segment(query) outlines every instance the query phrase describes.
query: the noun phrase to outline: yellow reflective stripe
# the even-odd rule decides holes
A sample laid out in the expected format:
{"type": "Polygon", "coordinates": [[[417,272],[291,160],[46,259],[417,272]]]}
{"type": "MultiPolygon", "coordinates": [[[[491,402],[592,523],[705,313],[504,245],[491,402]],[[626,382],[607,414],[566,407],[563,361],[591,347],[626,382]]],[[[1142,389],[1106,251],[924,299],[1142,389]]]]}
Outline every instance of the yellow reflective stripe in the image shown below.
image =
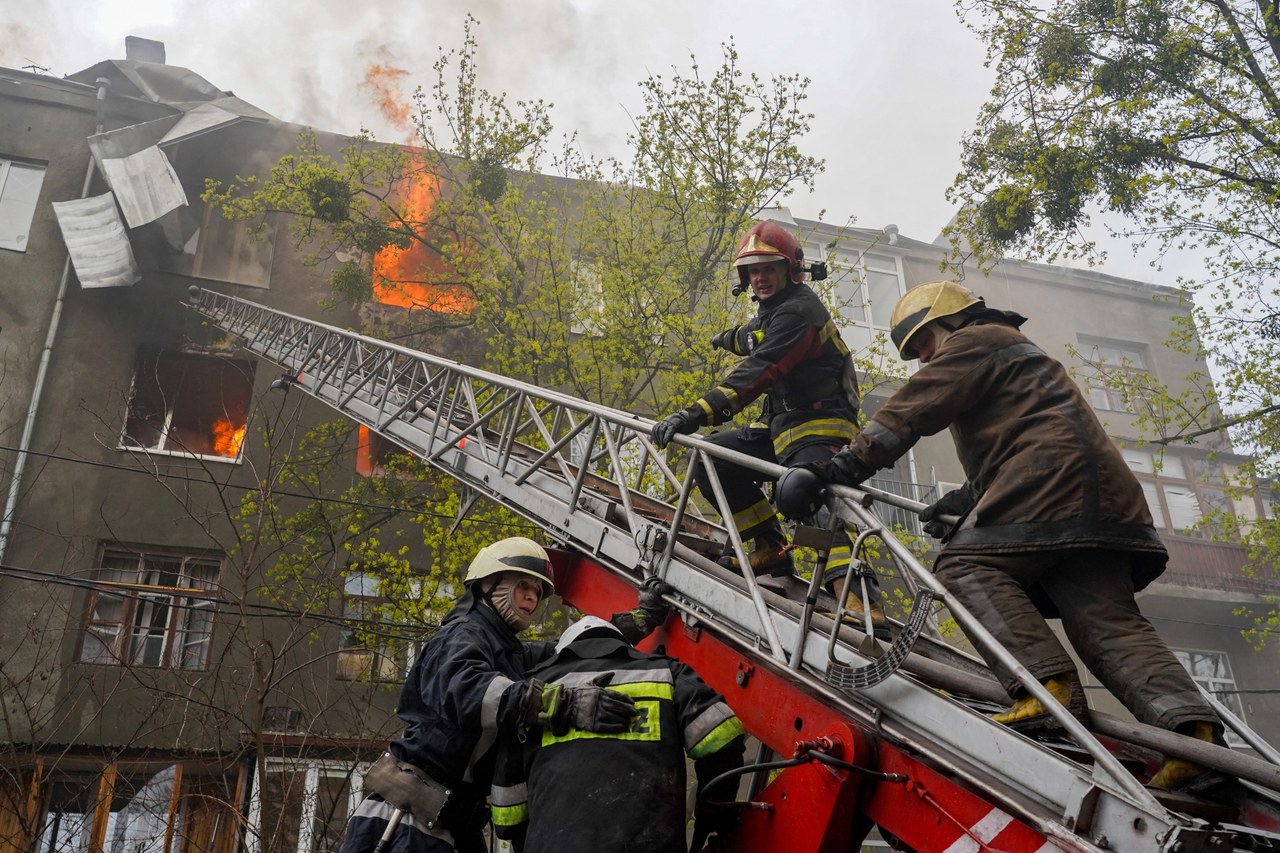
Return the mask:
{"type": "Polygon", "coordinates": [[[639,713],[633,720],[629,730],[619,733],[603,733],[572,729],[563,735],[554,735],[548,727],[543,729],[541,743],[543,748],[559,743],[563,743],[583,739],[612,739],[628,741],[661,741],[660,703],[658,699],[637,699],[634,704],[639,713]]]}
{"type": "Polygon", "coordinates": [[[764,341],[765,333],[763,329],[758,329],[751,332],[751,337],[754,338],[756,347],[757,347],[764,341]]]}
{"type": "Polygon", "coordinates": [[[820,339],[824,344],[829,342],[835,344],[838,353],[842,356],[847,355],[850,351],[843,341],[835,324],[833,319],[829,319],[820,332],[820,339]]]}
{"type": "Polygon", "coordinates": [[[852,552],[851,544],[833,546],[829,551],[827,567],[827,572],[829,573],[837,569],[846,569],[851,562],[852,552]]]}
{"type": "Polygon", "coordinates": [[[760,500],[745,509],[733,513],[733,520],[739,531],[748,530],[763,523],[770,522],[774,517],[776,512],[773,506],[766,500],[760,500]]]}
{"type": "Polygon", "coordinates": [[[737,391],[729,386],[717,386],[715,390],[721,392],[725,397],[728,403],[736,410],[740,408],[737,403],[739,396],[737,391]]]}
{"type": "Polygon", "coordinates": [[[711,408],[707,401],[703,398],[699,398],[696,403],[703,411],[709,423],[714,423],[714,416],[711,408]]]}
{"type": "Polygon", "coordinates": [[[511,827],[520,825],[528,820],[528,807],[526,802],[515,806],[499,806],[495,805],[491,807],[491,813],[492,821],[495,826],[511,827]]]}
{"type": "Polygon", "coordinates": [[[690,757],[696,760],[719,751],[731,741],[745,734],[745,730],[738,717],[734,716],[719,725],[689,751],[690,757]]]}
{"type": "Polygon", "coordinates": [[[773,436],[774,453],[780,455],[791,445],[804,438],[819,437],[836,439],[841,443],[850,443],[857,434],[857,426],[843,418],[816,418],[799,424],[792,428],[781,431],[773,436]]]}
{"type": "Polygon", "coordinates": [[[618,684],[611,684],[607,686],[608,690],[632,697],[643,697],[647,698],[673,700],[674,696],[674,689],[672,684],[653,681],[618,684]]]}

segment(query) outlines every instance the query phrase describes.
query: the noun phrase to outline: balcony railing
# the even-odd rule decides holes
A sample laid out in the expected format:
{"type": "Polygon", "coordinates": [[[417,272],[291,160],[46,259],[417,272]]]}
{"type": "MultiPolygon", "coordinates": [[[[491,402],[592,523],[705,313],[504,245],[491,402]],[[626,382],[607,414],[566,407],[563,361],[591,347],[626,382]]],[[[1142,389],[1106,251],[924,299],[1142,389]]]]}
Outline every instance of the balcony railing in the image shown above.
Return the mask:
{"type": "MultiPolygon", "coordinates": [[[[886,492],[926,504],[934,502],[938,497],[935,487],[930,485],[876,477],[867,481],[868,485],[886,492]]],[[[912,535],[923,536],[920,520],[914,512],[880,503],[876,505],[876,512],[886,524],[899,525],[912,535]]]]}
{"type": "Polygon", "coordinates": [[[1266,571],[1256,577],[1246,574],[1247,550],[1240,545],[1207,541],[1177,536],[1162,536],[1170,557],[1166,571],[1158,582],[1189,587],[1260,594],[1274,594],[1280,591],[1280,582],[1272,572],[1266,571]]]}

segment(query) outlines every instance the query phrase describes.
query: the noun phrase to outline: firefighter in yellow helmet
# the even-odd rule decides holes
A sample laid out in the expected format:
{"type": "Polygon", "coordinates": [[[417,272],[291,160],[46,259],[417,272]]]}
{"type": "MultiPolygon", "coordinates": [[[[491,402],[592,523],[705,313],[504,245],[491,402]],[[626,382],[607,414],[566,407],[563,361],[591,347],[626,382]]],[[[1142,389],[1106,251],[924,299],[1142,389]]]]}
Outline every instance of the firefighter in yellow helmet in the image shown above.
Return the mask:
{"type": "MultiPolygon", "coordinates": [[[[742,238],[733,264],[738,278],[734,293],[750,290],[758,312],[746,323],[718,333],[710,343],[741,358],[729,375],[692,405],[665,418],[653,427],[653,440],[661,449],[677,434],[689,434],[701,427],[726,423],[762,395],[766,398],[760,420],[739,428],[715,432],[705,438],[715,444],[762,460],[788,465],[827,460],[855,435],[859,399],[852,359],[826,307],[804,280],[811,269],[796,238],[779,224],[768,220],[752,226],[742,238]]],[[[789,575],[794,571],[788,544],[775,510],[761,489],[761,475],[733,464],[717,461],[714,468],[723,486],[734,523],[744,540],[755,539],[750,566],[757,575],[789,575]]],[[[851,562],[851,541],[842,529],[830,549],[826,579],[829,590],[835,593],[851,562]]],[[[887,637],[876,578],[868,577],[873,624],[887,637]]],[[[700,468],[697,483],[703,496],[714,502],[710,480],[700,468]]],[[[862,613],[862,596],[854,592],[845,605],[855,616],[862,613]]]]}
{"type": "MultiPolygon", "coordinates": [[[[1139,611],[1133,596],[1163,572],[1168,555],[1155,529],[1141,487],[1065,367],[1018,331],[1027,319],[1013,312],[991,309],[969,289],[948,280],[913,287],[895,305],[890,336],[904,360],[918,359],[922,366],[877,412],[865,429],[827,463],[810,468],[827,482],[855,486],[905,453],[922,437],[950,428],[968,482],[920,513],[928,531],[943,541],[934,571],[941,582],[1067,709],[1083,719],[1088,706],[1073,662],[1045,620],[1058,617],[1081,660],[1141,721],[1212,741],[1222,726],[1190,677],[1139,611]],[[937,520],[945,514],[961,517],[953,528],[937,520]]],[[[1023,694],[1015,678],[990,656],[987,660],[1015,701],[996,720],[1028,733],[1053,727],[1052,719],[1038,700],[1023,694]]],[[[1210,776],[1186,761],[1169,759],[1149,784],[1166,789],[1198,786],[1210,776]]]]}
{"type": "MultiPolygon", "coordinates": [[[[370,793],[351,815],[341,853],[369,853],[385,838],[387,853],[443,853],[454,850],[478,853],[487,849],[481,832],[490,815],[486,803],[499,739],[527,727],[550,725],[558,729],[616,734],[629,729],[636,711],[632,699],[601,684],[551,685],[526,675],[526,671],[555,653],[552,643],[522,642],[517,635],[532,623],[537,606],[554,590],[551,561],[544,547],[525,537],[510,537],[483,547],[474,557],[464,578],[465,590],[422,649],[402,689],[397,712],[406,727],[364,779],[370,793]]],[[[614,615],[612,622],[632,642],[640,639],[667,617],[659,586],[643,589],[637,610],[614,615]]]]}

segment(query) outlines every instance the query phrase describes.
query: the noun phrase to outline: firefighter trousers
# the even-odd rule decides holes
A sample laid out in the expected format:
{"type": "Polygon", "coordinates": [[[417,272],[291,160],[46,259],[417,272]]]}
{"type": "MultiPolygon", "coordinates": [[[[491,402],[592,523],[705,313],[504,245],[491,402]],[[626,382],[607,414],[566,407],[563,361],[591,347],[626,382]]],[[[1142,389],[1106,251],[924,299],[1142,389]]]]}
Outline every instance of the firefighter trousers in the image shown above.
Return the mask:
{"type": "MultiPolygon", "coordinates": [[[[1167,729],[1195,721],[1219,722],[1216,715],[1201,695],[1195,683],[1137,607],[1129,552],[1097,549],[1068,549],[1014,554],[942,554],[935,564],[935,574],[948,590],[1038,680],[1075,672],[1075,664],[1046,621],[1045,612],[1057,616],[1071,645],[1090,672],[1142,722],[1167,729]]],[[[1013,675],[984,653],[984,657],[1012,698],[1023,692],[1013,675]]]]}

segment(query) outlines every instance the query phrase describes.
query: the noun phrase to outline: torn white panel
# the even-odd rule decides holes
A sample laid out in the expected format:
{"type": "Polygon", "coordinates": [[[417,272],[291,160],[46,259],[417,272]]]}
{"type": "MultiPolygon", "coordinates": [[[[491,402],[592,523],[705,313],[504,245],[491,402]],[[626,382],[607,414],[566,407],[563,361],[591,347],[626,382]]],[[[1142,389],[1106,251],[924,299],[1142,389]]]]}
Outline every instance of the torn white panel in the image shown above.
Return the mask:
{"type": "Polygon", "coordinates": [[[130,286],[138,282],[141,277],[112,193],[108,193],[99,196],[63,202],[53,202],[53,207],[81,287],[86,289],[96,288],[130,286]]]}
{"type": "Polygon", "coordinates": [[[240,121],[240,117],[211,103],[204,103],[189,109],[167,133],[160,141],[160,145],[166,145],[240,121]]]}
{"type": "Polygon", "coordinates": [[[179,120],[177,115],[163,118],[88,136],[89,145],[100,171],[104,159],[126,157],[156,144],[168,133],[179,120]]]}
{"type": "Polygon", "coordinates": [[[114,192],[130,227],[136,227],[153,221],[170,211],[187,204],[187,198],[176,173],[166,156],[157,146],[151,146],[127,157],[103,159],[101,165],[107,182],[114,192]]]}

